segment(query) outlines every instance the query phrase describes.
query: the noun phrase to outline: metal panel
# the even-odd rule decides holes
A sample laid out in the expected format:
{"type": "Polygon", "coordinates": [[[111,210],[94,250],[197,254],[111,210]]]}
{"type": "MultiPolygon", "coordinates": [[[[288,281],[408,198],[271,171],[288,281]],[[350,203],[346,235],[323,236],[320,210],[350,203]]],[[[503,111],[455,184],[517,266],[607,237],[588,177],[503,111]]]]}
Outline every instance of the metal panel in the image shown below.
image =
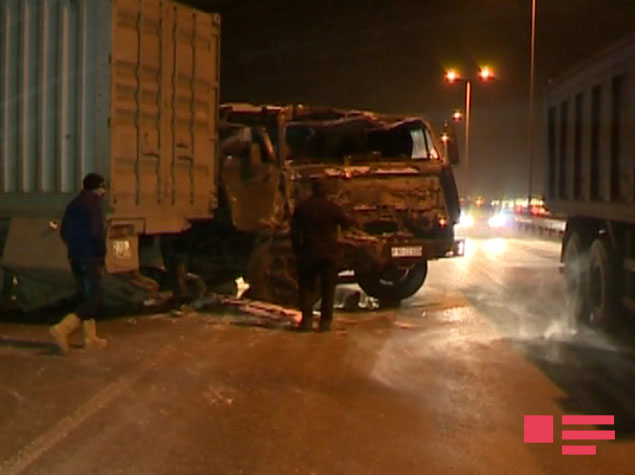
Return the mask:
{"type": "Polygon", "coordinates": [[[607,77],[602,83],[602,92],[600,104],[600,120],[599,143],[600,169],[600,194],[598,198],[601,201],[611,201],[610,182],[610,166],[611,162],[610,157],[611,121],[610,98],[611,100],[611,77],[607,77]]]}
{"type": "Polygon", "coordinates": [[[172,105],[173,103],[173,155],[171,165],[172,191],[171,204],[177,206],[189,203],[198,215],[203,213],[210,202],[210,191],[214,183],[215,171],[212,163],[208,158],[215,155],[216,142],[216,117],[218,85],[217,57],[218,53],[218,22],[208,16],[196,14],[193,10],[177,6],[172,39],[174,51],[172,105]]]}
{"type": "Polygon", "coordinates": [[[7,0],[2,10],[3,24],[2,93],[1,103],[3,121],[0,142],[2,146],[1,167],[2,177],[2,192],[16,192],[16,184],[15,173],[18,154],[18,146],[17,135],[18,131],[19,103],[18,78],[19,68],[14,64],[18,54],[18,42],[20,33],[19,8],[18,0],[7,0]]]}
{"type": "Polygon", "coordinates": [[[214,185],[216,148],[216,99],[218,88],[217,67],[218,45],[218,20],[172,2],[136,1],[113,1],[112,99],[111,109],[113,181],[112,185],[113,201],[118,216],[146,217],[146,232],[176,232],[187,226],[186,218],[210,216],[213,205],[210,195],[214,185]]]}
{"type": "MultiPolygon", "coordinates": [[[[95,136],[109,136],[108,128],[95,129],[95,64],[109,54],[108,42],[94,39],[94,25],[105,22],[110,24],[109,3],[86,0],[10,0],[0,3],[2,75],[0,79],[0,140],[2,144],[0,152],[0,191],[3,195],[0,210],[3,215],[12,217],[18,206],[19,214],[27,213],[39,199],[46,201],[50,196],[73,195],[81,186],[81,177],[90,170],[107,174],[108,161],[96,162],[95,157],[95,136]]],[[[54,207],[50,213],[54,217],[60,210],[54,207]]]]}
{"type": "Polygon", "coordinates": [[[142,160],[140,143],[142,134],[140,101],[146,84],[141,81],[144,66],[148,67],[149,58],[143,64],[144,35],[139,34],[144,27],[143,14],[147,14],[142,1],[114,1],[113,6],[113,30],[111,98],[112,166],[113,179],[111,185],[111,192],[117,209],[135,209],[140,204],[142,197],[140,188],[142,160]]]}
{"type": "MultiPolygon", "coordinates": [[[[635,208],[631,205],[635,200],[635,139],[633,135],[635,128],[635,115],[633,108],[635,97],[635,32],[614,46],[591,58],[582,65],[552,82],[547,90],[547,108],[559,107],[564,100],[574,105],[576,96],[582,97],[583,101],[580,144],[581,148],[581,166],[580,171],[581,195],[576,200],[569,186],[566,198],[550,196],[549,208],[558,213],[635,222],[635,208]],[[615,85],[619,83],[619,91],[614,91],[615,85]],[[612,176],[611,163],[615,163],[612,176]]],[[[557,130],[559,142],[561,131],[557,130]]],[[[569,115],[573,121],[574,114],[569,115]]],[[[568,124],[568,132],[572,124],[568,124]]]]}

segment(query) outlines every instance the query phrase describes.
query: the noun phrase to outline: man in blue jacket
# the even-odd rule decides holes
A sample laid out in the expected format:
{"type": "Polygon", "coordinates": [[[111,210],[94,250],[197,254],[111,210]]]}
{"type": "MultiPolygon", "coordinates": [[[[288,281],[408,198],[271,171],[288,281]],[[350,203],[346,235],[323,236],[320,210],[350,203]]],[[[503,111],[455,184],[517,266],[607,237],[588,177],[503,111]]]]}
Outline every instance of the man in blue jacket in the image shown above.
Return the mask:
{"type": "Polygon", "coordinates": [[[83,180],[83,190],[67,205],[61,227],[61,236],[68,249],[68,256],[72,271],[77,283],[80,300],[75,312],[68,314],[57,324],[50,327],[50,331],[63,355],[69,351],[67,337],[81,325],[83,330],[84,347],[105,347],[107,340],[97,337],[95,319],[103,301],[103,269],[106,252],[105,225],[105,218],[101,203],[106,191],[105,179],[97,173],[88,173],[83,180]]]}

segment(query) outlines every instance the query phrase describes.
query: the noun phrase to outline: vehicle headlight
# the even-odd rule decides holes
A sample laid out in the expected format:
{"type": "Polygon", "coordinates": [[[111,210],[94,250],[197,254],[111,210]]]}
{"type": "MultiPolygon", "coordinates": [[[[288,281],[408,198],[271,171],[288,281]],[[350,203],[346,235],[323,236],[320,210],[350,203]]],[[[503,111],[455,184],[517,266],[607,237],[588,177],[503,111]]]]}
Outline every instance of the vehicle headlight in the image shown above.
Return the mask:
{"type": "Polygon", "coordinates": [[[471,215],[461,213],[461,214],[459,218],[458,227],[462,227],[466,228],[474,226],[474,220],[471,215]]]}
{"type": "Polygon", "coordinates": [[[488,223],[489,227],[494,228],[502,227],[506,225],[508,220],[508,217],[504,215],[499,213],[494,215],[489,218],[488,223]]]}

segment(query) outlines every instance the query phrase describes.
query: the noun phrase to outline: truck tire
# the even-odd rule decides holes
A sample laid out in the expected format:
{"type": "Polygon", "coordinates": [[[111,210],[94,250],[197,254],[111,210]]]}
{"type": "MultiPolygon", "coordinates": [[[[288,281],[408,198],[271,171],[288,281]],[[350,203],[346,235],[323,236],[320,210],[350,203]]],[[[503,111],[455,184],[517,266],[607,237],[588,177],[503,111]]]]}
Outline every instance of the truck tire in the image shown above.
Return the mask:
{"type": "Polygon", "coordinates": [[[589,309],[589,323],[594,326],[606,326],[611,320],[616,309],[616,290],[617,285],[615,259],[607,241],[603,239],[595,239],[592,244],[589,253],[589,272],[587,282],[589,309]]]}
{"type": "MultiPolygon", "coordinates": [[[[246,280],[250,287],[243,295],[247,298],[265,301],[285,306],[299,308],[299,292],[296,259],[289,241],[266,241],[255,248],[249,259],[246,271],[246,280]]],[[[320,297],[320,290],[317,284],[313,300],[316,304],[320,297]]]]}
{"type": "Polygon", "coordinates": [[[564,269],[567,307],[571,315],[578,321],[588,321],[589,317],[589,311],[587,287],[588,273],[588,251],[584,246],[580,236],[577,232],[573,232],[570,236],[565,244],[564,261],[564,269]]]}
{"type": "Polygon", "coordinates": [[[422,287],[427,275],[427,261],[423,261],[410,266],[402,268],[392,265],[381,270],[374,272],[356,273],[356,278],[360,287],[370,296],[386,302],[397,302],[413,295],[422,287]]]}

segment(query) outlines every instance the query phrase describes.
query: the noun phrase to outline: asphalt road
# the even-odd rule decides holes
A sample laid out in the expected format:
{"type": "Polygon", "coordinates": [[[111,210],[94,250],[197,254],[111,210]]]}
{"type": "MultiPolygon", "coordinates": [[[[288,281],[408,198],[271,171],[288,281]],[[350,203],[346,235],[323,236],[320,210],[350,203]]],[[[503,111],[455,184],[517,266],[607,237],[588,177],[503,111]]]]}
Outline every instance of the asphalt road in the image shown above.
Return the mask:
{"type": "Polygon", "coordinates": [[[52,355],[45,323],[0,321],[0,474],[481,474],[632,473],[635,452],[635,345],[628,332],[602,334],[567,323],[558,268],[559,247],[555,242],[494,238],[480,236],[468,241],[466,257],[432,263],[425,287],[399,308],[336,313],[334,332],[301,334],[289,330],[288,322],[268,323],[231,312],[200,312],[177,319],[167,315],[116,318],[100,323],[100,333],[110,340],[106,350],[86,351],[76,347],[67,358],[52,355]],[[561,456],[561,416],[571,414],[615,415],[615,425],[616,441],[590,442],[598,446],[596,456],[561,456]],[[523,415],[554,415],[554,444],[524,444],[523,415]]]}

